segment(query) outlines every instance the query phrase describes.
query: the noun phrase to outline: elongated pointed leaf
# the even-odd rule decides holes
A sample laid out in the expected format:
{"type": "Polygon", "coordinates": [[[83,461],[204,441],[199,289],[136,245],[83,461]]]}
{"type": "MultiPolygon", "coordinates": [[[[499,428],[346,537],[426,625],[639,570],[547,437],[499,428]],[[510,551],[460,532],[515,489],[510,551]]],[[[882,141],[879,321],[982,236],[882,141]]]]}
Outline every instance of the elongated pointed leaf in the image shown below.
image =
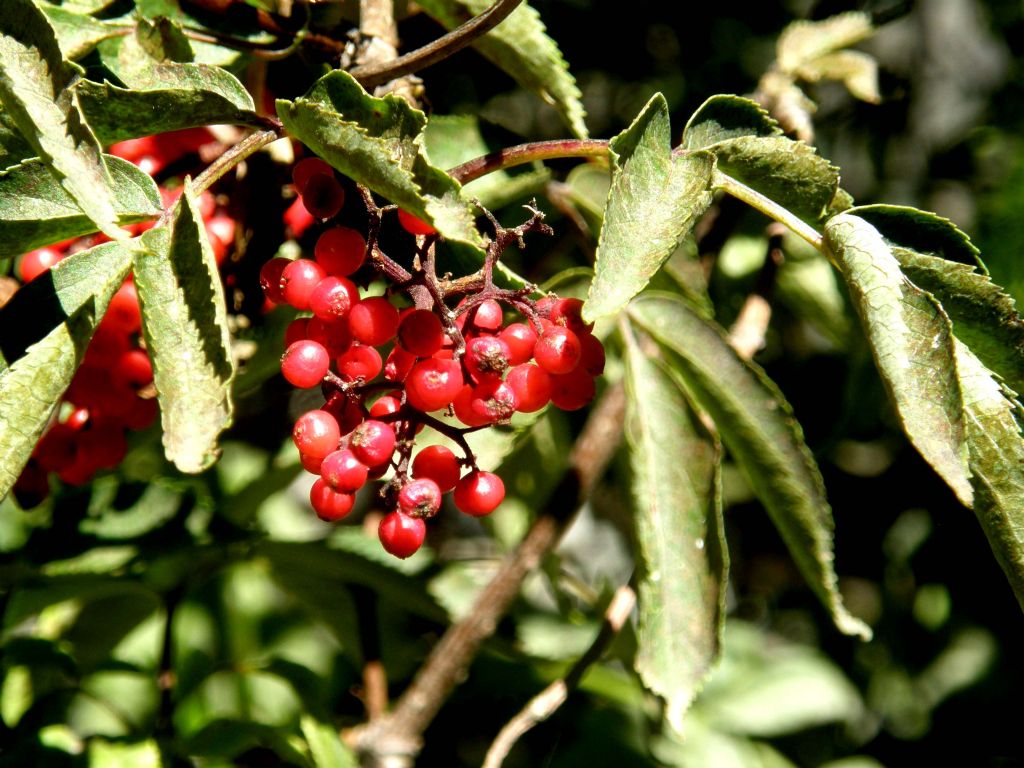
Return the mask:
{"type": "Polygon", "coordinates": [[[611,141],[609,149],[613,162],[613,179],[606,206],[597,252],[595,275],[584,309],[584,316],[590,321],[617,311],[645,287],[711,203],[711,179],[714,168],[713,156],[705,152],[672,156],[668,104],[659,93],[649,103],[630,127],[611,141]]]}
{"type": "Polygon", "coordinates": [[[638,593],[639,623],[636,668],[647,688],[666,699],[668,720],[679,730],[683,716],[719,654],[724,623],[728,557],[723,535],[719,469],[719,448],[695,418],[683,394],[662,365],[643,354],[636,344],[631,344],[627,358],[627,435],[633,479],[635,529],[643,564],[638,593]]]}
{"type": "MultiPolygon", "coordinates": [[[[55,184],[51,173],[41,161],[33,160],[0,174],[0,258],[12,257],[38,247],[96,231],[96,226],[63,187],[55,184]]],[[[151,177],[129,162],[107,155],[106,160],[116,194],[114,203],[117,223],[123,225],[147,221],[162,213],[162,204],[159,192],[151,177]]]]}
{"type": "Polygon", "coordinates": [[[54,176],[102,232],[115,239],[125,235],[117,226],[114,199],[110,177],[102,159],[99,143],[83,119],[70,87],[77,76],[75,68],[63,61],[56,38],[41,11],[28,0],[5,0],[0,5],[0,99],[23,136],[48,165],[54,176]]]}
{"type": "Polygon", "coordinates": [[[112,295],[120,286],[130,267],[134,240],[105,244],[69,257],[19,291],[0,311],[0,498],[8,492],[19,475],[62,395],[69,385],[87,344],[112,295]]]}
{"type": "Polygon", "coordinates": [[[359,763],[357,757],[347,745],[341,740],[337,729],[329,724],[317,720],[310,715],[303,715],[300,721],[300,727],[309,747],[316,768],[358,768],[359,763]]]}
{"type": "Polygon", "coordinates": [[[36,151],[21,134],[13,119],[8,113],[0,111],[0,172],[4,171],[36,156],[36,151]]]}
{"type": "MultiPolygon", "coordinates": [[[[524,2],[496,27],[472,44],[485,57],[512,77],[524,88],[533,92],[555,107],[576,136],[583,138],[588,136],[581,93],[556,43],[546,33],[546,29],[537,11],[524,2]]],[[[494,0],[423,0],[419,5],[430,15],[450,30],[488,9],[494,0]]]]}
{"type": "Polygon", "coordinates": [[[954,491],[965,505],[971,506],[972,492],[969,480],[961,395],[954,353],[954,339],[949,319],[934,297],[917,287],[904,276],[892,251],[875,228],[857,216],[844,213],[829,220],[825,227],[825,242],[835,256],[850,290],[852,300],[868,340],[878,369],[906,434],[919,452],[954,491]]]}
{"type": "Polygon", "coordinates": [[[1020,604],[1024,609],[1024,441],[1020,421],[1020,406],[964,344],[956,342],[956,356],[963,395],[967,436],[974,493],[974,510],[997,559],[1004,570],[1020,604]]]}
{"type": "Polygon", "coordinates": [[[741,359],[729,345],[723,331],[688,308],[682,300],[670,295],[649,294],[637,298],[629,305],[630,318],[661,345],[670,364],[685,382],[688,390],[713,419],[729,452],[736,460],[782,536],[803,576],[830,612],[837,627],[844,633],[869,638],[871,630],[847,611],[839,594],[833,564],[833,522],[820,473],[786,399],[759,367],[741,359]]]}
{"type": "Polygon", "coordinates": [[[340,172],[392,201],[413,214],[433,224],[446,238],[479,247],[482,241],[475,227],[469,205],[460,198],[461,188],[456,181],[430,163],[423,149],[423,134],[426,116],[393,94],[380,99],[369,96],[351,76],[340,70],[322,77],[306,95],[292,102],[281,100],[277,102],[278,114],[292,136],[301,141],[340,172]]]}
{"type": "Polygon", "coordinates": [[[776,52],[778,64],[783,71],[792,73],[818,58],[854,44],[870,36],[874,31],[870,15],[858,12],[849,12],[830,17],[820,21],[801,21],[788,25],[777,41],[776,52]]]}
{"type": "Polygon", "coordinates": [[[161,410],[166,457],[184,472],[199,472],[216,460],[218,435],[232,423],[231,382],[234,374],[223,289],[192,187],[189,182],[175,209],[173,225],[155,228],[142,236],[145,247],[135,258],[135,280],[142,309],[143,329],[151,358],[161,410]]]}
{"type": "Polygon", "coordinates": [[[39,5],[55,34],[59,47],[64,58],[70,61],[80,58],[92,51],[98,43],[123,33],[125,29],[131,29],[126,23],[111,23],[96,19],[86,13],[73,11],[64,7],[45,4],[39,5]]]}
{"type": "Polygon", "coordinates": [[[681,146],[691,150],[704,149],[725,140],[748,136],[776,136],[782,134],[782,129],[763,107],[753,100],[733,95],[717,95],[709,98],[691,117],[684,130],[681,146]]]}

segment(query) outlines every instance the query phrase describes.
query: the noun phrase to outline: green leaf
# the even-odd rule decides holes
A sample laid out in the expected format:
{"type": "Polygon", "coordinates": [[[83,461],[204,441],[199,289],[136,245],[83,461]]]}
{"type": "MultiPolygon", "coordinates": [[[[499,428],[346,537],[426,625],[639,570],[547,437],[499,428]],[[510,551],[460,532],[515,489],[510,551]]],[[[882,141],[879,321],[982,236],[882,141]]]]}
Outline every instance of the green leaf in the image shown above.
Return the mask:
{"type": "Polygon", "coordinates": [[[719,170],[752,188],[809,222],[816,222],[824,216],[838,191],[839,178],[838,169],[818,154],[815,149],[802,142],[792,140],[783,136],[745,136],[721,141],[708,149],[716,155],[719,170]]]}
{"type": "Polygon", "coordinates": [[[728,450],[736,460],[782,536],[802,574],[829,611],[837,627],[844,633],[869,638],[870,629],[846,610],[839,594],[833,564],[833,522],[821,476],[786,399],[759,367],[741,359],[729,345],[723,331],[688,308],[684,302],[674,296],[651,294],[636,298],[628,308],[632,320],[662,346],[674,370],[683,378],[689,392],[713,419],[728,450]]]}
{"type": "MultiPolygon", "coordinates": [[[[481,134],[478,118],[470,115],[435,115],[430,117],[424,131],[424,144],[431,162],[441,168],[452,168],[464,162],[486,154],[490,151],[481,134]]],[[[488,210],[496,210],[516,201],[538,193],[551,178],[551,172],[536,162],[534,171],[513,175],[501,170],[488,174],[465,185],[463,189],[466,198],[479,200],[488,210]]]]}
{"type": "Polygon", "coordinates": [[[99,143],[82,117],[71,87],[77,76],[77,68],[63,61],[56,38],[45,17],[29,0],[5,0],[0,6],[0,99],[23,136],[46,162],[55,178],[102,231],[114,240],[125,236],[116,225],[115,203],[109,174],[103,162],[99,143]]]}
{"type": "Polygon", "coordinates": [[[889,205],[867,205],[846,210],[873,225],[889,243],[925,254],[935,255],[947,260],[979,267],[983,273],[988,274],[980,260],[980,253],[967,236],[949,220],[936,214],[905,206],[889,205]]]}
{"type": "Polygon", "coordinates": [[[220,277],[190,182],[186,182],[185,191],[175,208],[173,225],[154,228],[142,236],[145,247],[135,258],[135,280],[142,309],[143,328],[154,371],[154,378],[161,409],[165,455],[183,472],[200,472],[217,458],[217,438],[230,425],[232,414],[231,383],[234,373],[227,327],[225,299],[220,277]]]}
{"type": "Polygon", "coordinates": [[[60,398],[68,386],[96,326],[114,293],[120,286],[130,267],[134,241],[106,243],[69,257],[23,288],[0,311],[0,481],[0,498],[10,490],[43,432],[60,398]]]}
{"type": "Polygon", "coordinates": [[[997,559],[1007,576],[1020,604],[1024,607],[1024,457],[1024,438],[1019,421],[1021,410],[1013,395],[1000,385],[993,375],[967,347],[958,341],[955,345],[957,363],[963,395],[966,429],[974,494],[974,510],[997,559]]]}
{"type": "Polygon", "coordinates": [[[277,101],[278,113],[289,133],[346,176],[376,192],[418,217],[433,224],[446,238],[478,247],[483,243],[475,227],[470,206],[460,198],[461,188],[456,181],[430,163],[424,151],[422,134],[426,123],[426,116],[392,93],[382,99],[371,98],[347,72],[334,71],[320,79],[306,95],[293,101],[277,101]]]}
{"type": "Polygon", "coordinates": [[[90,52],[102,41],[123,33],[124,29],[131,29],[127,24],[118,24],[101,21],[81,12],[76,12],[61,6],[41,5],[40,7],[54,32],[63,57],[69,61],[81,58],[90,52]]]}
{"type": "Polygon", "coordinates": [[[8,113],[0,111],[0,171],[4,171],[36,156],[35,150],[21,134],[13,119],[8,113]]]}
{"type": "Polygon", "coordinates": [[[638,592],[639,622],[636,669],[647,687],[667,701],[667,717],[676,729],[682,728],[683,716],[706,677],[719,652],[724,624],[728,558],[723,532],[719,471],[720,449],[697,420],[679,388],[663,365],[644,354],[635,343],[630,343],[627,356],[627,435],[632,470],[636,535],[642,557],[642,569],[638,592]]]}
{"type": "MultiPolygon", "coordinates": [[[[95,232],[96,226],[64,188],[54,183],[52,175],[42,161],[32,160],[0,173],[0,258],[12,257],[44,245],[95,232]]],[[[117,224],[124,225],[147,221],[162,213],[162,204],[159,192],[151,177],[131,163],[113,156],[105,156],[112,180],[112,187],[116,194],[114,204],[117,224]]]]}
{"type": "Polygon", "coordinates": [[[303,735],[308,743],[314,764],[318,768],[358,768],[358,761],[354,753],[341,740],[337,728],[317,720],[308,714],[301,716],[300,725],[303,735]]]}
{"type": "Polygon", "coordinates": [[[788,25],[778,39],[776,49],[777,64],[783,72],[792,73],[820,57],[862,41],[871,35],[874,31],[870,15],[859,12],[842,13],[817,22],[801,21],[788,25]]]}
{"type": "MultiPolygon", "coordinates": [[[[546,102],[555,107],[575,135],[583,139],[588,135],[581,93],[556,43],[548,35],[538,12],[524,1],[495,28],[472,43],[481,54],[512,77],[524,88],[538,95],[546,102]]],[[[450,31],[493,5],[492,0],[424,0],[418,5],[450,31]]]]}
{"type": "Polygon", "coordinates": [[[656,94],[628,129],[611,141],[609,148],[613,163],[613,176],[597,251],[595,275],[584,309],[584,316],[590,321],[618,311],[649,282],[711,203],[710,186],[715,161],[707,151],[673,156],[670,144],[670,128],[667,102],[661,94],[656,94]]]}
{"type": "Polygon", "coordinates": [[[830,219],[825,226],[824,238],[827,246],[834,255],[848,285],[853,303],[865,332],[877,366],[903,428],[913,445],[967,506],[971,506],[972,492],[968,475],[962,400],[954,355],[954,339],[949,319],[934,297],[917,287],[904,276],[894,255],[877,230],[864,220],[844,212],[830,219]]]}
{"type": "Polygon", "coordinates": [[[681,146],[690,150],[704,149],[723,141],[747,136],[764,137],[781,135],[782,131],[778,124],[761,105],[751,99],[730,95],[716,95],[708,99],[691,117],[684,130],[681,146]]]}

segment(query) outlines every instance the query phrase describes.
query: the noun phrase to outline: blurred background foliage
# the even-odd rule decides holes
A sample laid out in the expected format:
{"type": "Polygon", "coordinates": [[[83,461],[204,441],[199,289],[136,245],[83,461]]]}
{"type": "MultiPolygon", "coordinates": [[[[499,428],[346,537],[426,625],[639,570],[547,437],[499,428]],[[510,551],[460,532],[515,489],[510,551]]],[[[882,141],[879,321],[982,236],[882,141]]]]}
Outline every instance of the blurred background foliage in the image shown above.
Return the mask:
{"type": "MultiPolygon", "coordinates": [[[[481,465],[500,468],[510,500],[484,523],[446,511],[431,529],[427,548],[406,562],[388,557],[361,524],[375,509],[370,495],[341,527],[317,522],[305,502],[308,485],[286,435],[303,402],[273,372],[287,318],[272,315],[240,333],[260,350],[237,383],[239,414],[218,466],[195,478],[172,473],[152,432],[139,436],[122,468],[81,489],[63,489],[30,513],[5,500],[0,507],[0,766],[345,765],[351,760],[337,741],[337,730],[362,721],[361,670],[366,659],[382,659],[393,695],[400,693],[445,625],[462,612],[524,530],[563,466],[579,418],[551,412],[515,431],[481,436],[481,465]]],[[[839,635],[800,578],[775,530],[737,472],[725,470],[726,515],[732,567],[725,656],[687,718],[685,734],[673,734],[630,669],[633,639],[628,628],[552,719],[527,734],[508,757],[507,766],[632,765],[859,768],[924,764],[1017,765],[1024,757],[1018,733],[1024,620],[977,524],[902,437],[840,287],[823,261],[786,239],[766,348],[756,357],[789,398],[822,468],[836,520],[836,563],[850,607],[872,625],[876,638],[867,644],[839,635]]],[[[858,102],[838,83],[813,84],[815,143],[842,171],[842,185],[860,202],[907,203],[947,215],[972,235],[995,279],[1024,301],[1024,3],[1018,0],[853,3],[805,0],[744,4],[535,0],[535,5],[579,80],[593,136],[608,137],[625,128],[655,90],[666,94],[677,131],[709,94],[751,92],[773,59],[777,35],[790,21],[858,9],[873,13],[881,28],[858,48],[878,58],[881,103],[858,102]]],[[[632,574],[628,473],[625,460],[616,463],[557,551],[536,575],[426,736],[421,765],[476,765],[503,724],[589,646],[612,592],[632,574]]],[[[564,201],[550,208],[556,239],[532,244],[517,265],[534,280],[558,277],[563,294],[581,293],[607,180],[594,168],[552,163],[552,173],[513,174],[486,191],[497,205],[540,192],[564,201]],[[560,215],[566,199],[582,214],[583,230],[560,215]]],[[[481,117],[482,136],[463,140],[497,146],[566,134],[555,113],[469,51],[422,73],[432,112],[481,117]]],[[[739,215],[718,243],[701,242],[700,253],[718,321],[728,325],[758,278],[768,245],[763,218],[739,215]]],[[[310,76],[299,57],[272,72],[269,86],[284,98],[301,91],[310,76]]],[[[401,23],[403,48],[414,48],[439,34],[431,20],[414,14],[401,23]]],[[[437,128],[437,155],[468,123],[464,117],[437,128]]],[[[694,262],[683,254],[676,267],[691,282],[694,262]]],[[[341,9],[320,8],[322,25],[341,9]]]]}

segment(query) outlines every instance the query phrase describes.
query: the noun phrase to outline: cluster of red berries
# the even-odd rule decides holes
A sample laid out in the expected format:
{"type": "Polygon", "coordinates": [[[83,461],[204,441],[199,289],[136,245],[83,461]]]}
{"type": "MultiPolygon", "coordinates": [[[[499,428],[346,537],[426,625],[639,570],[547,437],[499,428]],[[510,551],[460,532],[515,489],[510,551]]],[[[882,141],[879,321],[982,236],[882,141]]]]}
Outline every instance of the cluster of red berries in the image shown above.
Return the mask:
{"type": "MultiPolygon", "coordinates": [[[[363,296],[353,278],[367,260],[367,242],[357,229],[329,224],[317,238],[312,259],[273,258],[264,265],[259,278],[267,300],[312,314],[294,320],[287,329],[281,371],[287,381],[298,388],[322,387],[326,401],[321,408],[304,413],[295,423],[293,437],[305,469],[317,475],[309,497],[319,518],[333,522],[349,514],[357,492],[366,482],[395,468],[395,478],[384,491],[396,508],[380,522],[379,537],[386,551],[403,558],[416,552],[425,538],[425,520],[439,512],[443,494],[452,490],[455,507],[475,517],[491,513],[504,499],[504,486],[498,475],[478,469],[462,435],[475,429],[507,422],[515,412],[536,412],[550,403],[567,411],[582,408],[595,396],[595,377],[604,370],[604,348],[581,317],[582,301],[552,297],[511,303],[532,308],[527,322],[505,322],[505,310],[487,291],[465,298],[454,308],[433,299],[428,306],[396,306],[397,296],[363,296]],[[460,459],[447,447],[435,445],[421,449],[408,467],[414,435],[427,425],[458,441],[466,455],[460,459]],[[429,415],[438,411],[457,420],[462,426],[429,415]]],[[[311,157],[296,164],[292,179],[305,209],[321,222],[333,218],[344,206],[344,190],[329,164],[311,157]]],[[[433,227],[400,210],[398,221],[410,234],[435,236],[433,227]]]]}
{"type": "MultiPolygon", "coordinates": [[[[143,430],[155,421],[159,409],[152,386],[153,370],[149,356],[141,344],[141,315],[136,289],[130,276],[114,295],[97,328],[53,422],[41,438],[13,490],[23,507],[32,507],[44,500],[49,492],[48,473],[54,473],[65,483],[78,486],[89,481],[97,471],[116,467],[127,453],[127,430],[143,430]]],[[[132,161],[148,173],[154,174],[213,138],[207,129],[194,129],[113,144],[108,152],[132,161]]],[[[34,280],[69,255],[109,240],[105,235],[99,234],[51,245],[22,255],[16,269],[23,284],[34,280]]],[[[219,265],[226,258],[235,239],[235,221],[217,208],[215,197],[206,191],[199,202],[209,241],[219,265]]],[[[160,189],[165,207],[173,205],[182,190],[160,189]]],[[[135,236],[153,226],[152,222],[126,227],[135,236]]]]}

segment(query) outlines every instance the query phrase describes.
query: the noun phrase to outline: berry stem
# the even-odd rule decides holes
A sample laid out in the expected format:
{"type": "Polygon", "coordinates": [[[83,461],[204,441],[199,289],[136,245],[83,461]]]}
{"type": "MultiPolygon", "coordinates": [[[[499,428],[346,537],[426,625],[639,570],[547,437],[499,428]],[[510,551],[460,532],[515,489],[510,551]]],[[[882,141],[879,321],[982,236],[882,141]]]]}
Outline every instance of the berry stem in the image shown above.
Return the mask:
{"type": "Polygon", "coordinates": [[[604,158],[608,152],[608,140],[575,139],[558,140],[527,143],[499,150],[466,162],[449,170],[448,174],[464,185],[492,172],[536,161],[575,157],[591,157],[604,158]]]}
{"type": "Polygon", "coordinates": [[[197,195],[208,189],[226,173],[248,157],[269,144],[283,137],[284,129],[280,122],[274,118],[265,118],[266,123],[269,127],[265,130],[251,134],[227,150],[196,177],[193,182],[193,189],[197,195]]]}

